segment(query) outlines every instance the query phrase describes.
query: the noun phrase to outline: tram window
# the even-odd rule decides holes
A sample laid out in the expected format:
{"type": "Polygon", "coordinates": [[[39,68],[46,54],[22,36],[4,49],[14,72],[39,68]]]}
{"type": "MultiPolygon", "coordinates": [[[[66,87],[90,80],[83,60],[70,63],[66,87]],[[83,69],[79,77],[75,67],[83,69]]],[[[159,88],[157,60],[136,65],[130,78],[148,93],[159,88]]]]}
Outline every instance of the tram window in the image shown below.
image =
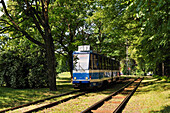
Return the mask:
{"type": "Polygon", "coordinates": [[[102,69],[104,69],[104,58],[102,56],[102,69]]]}
{"type": "Polygon", "coordinates": [[[110,70],[110,59],[108,59],[108,70],[110,70]]]}
{"type": "Polygon", "coordinates": [[[107,71],[107,58],[105,58],[105,68],[107,71]]]}
{"type": "Polygon", "coordinates": [[[89,65],[90,63],[89,69],[93,69],[93,54],[90,54],[90,62],[89,65]]]}
{"type": "Polygon", "coordinates": [[[110,59],[108,59],[108,70],[110,70],[110,59]]]}
{"type": "Polygon", "coordinates": [[[113,61],[113,68],[115,71],[116,67],[116,63],[117,62],[113,61]]]}
{"type": "Polygon", "coordinates": [[[99,62],[99,69],[102,69],[102,57],[100,56],[98,56],[99,62]]]}
{"type": "Polygon", "coordinates": [[[101,63],[102,65],[102,70],[104,67],[104,61],[103,57],[101,57],[102,61],[101,63]]]}
{"type": "Polygon", "coordinates": [[[107,58],[105,58],[105,68],[107,71],[107,58]]]}
{"type": "Polygon", "coordinates": [[[108,59],[107,57],[105,63],[106,61],[106,70],[108,70],[108,59]]]}
{"type": "Polygon", "coordinates": [[[111,71],[112,67],[111,58],[110,60],[109,58],[109,68],[111,71]]]}
{"type": "Polygon", "coordinates": [[[107,59],[107,70],[109,70],[109,59],[107,59]]]}
{"type": "Polygon", "coordinates": [[[104,58],[105,62],[104,60],[104,66],[105,64],[104,69],[107,69],[107,58],[104,58]]]}
{"type": "Polygon", "coordinates": [[[115,60],[115,71],[117,68],[117,62],[115,60]]]}
{"type": "Polygon", "coordinates": [[[119,62],[117,60],[116,65],[116,70],[120,69],[119,68],[119,62]]]}
{"type": "Polygon", "coordinates": [[[113,60],[111,60],[111,70],[113,70],[113,60]]]}
{"type": "Polygon", "coordinates": [[[98,61],[98,56],[97,55],[93,55],[94,65],[94,69],[98,69],[98,64],[99,66],[98,61]]]}

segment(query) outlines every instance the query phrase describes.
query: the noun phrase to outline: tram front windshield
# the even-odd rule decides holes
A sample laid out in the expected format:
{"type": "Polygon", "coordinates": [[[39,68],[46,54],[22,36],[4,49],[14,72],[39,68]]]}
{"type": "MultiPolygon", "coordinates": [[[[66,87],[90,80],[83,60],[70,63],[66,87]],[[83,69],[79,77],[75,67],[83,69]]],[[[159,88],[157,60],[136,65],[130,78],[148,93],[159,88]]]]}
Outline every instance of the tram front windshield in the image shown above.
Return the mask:
{"type": "Polygon", "coordinates": [[[74,70],[88,70],[89,64],[89,54],[74,54],[73,57],[73,62],[74,70]]]}

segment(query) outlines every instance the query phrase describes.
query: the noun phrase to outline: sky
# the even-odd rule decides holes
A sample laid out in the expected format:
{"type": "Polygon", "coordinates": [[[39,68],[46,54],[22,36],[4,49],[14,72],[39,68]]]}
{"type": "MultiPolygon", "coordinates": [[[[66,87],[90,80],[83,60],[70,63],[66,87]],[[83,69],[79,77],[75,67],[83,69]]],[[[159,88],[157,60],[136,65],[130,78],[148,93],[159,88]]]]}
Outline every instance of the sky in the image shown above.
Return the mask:
{"type": "MultiPolygon", "coordinates": [[[[0,11],[0,16],[4,13],[0,11]]],[[[1,2],[0,4],[1,9],[2,7],[1,2]]],[[[4,0],[6,4],[6,2],[8,0],[4,0]]]]}

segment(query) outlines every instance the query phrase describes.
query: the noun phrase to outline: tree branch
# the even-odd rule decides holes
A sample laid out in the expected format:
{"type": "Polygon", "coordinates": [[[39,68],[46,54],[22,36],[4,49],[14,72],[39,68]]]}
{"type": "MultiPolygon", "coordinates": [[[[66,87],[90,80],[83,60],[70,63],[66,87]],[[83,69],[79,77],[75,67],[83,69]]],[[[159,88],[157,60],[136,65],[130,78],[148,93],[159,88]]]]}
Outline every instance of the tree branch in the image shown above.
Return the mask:
{"type": "Polygon", "coordinates": [[[4,0],[1,0],[2,5],[5,13],[8,18],[12,23],[14,28],[19,31],[25,36],[27,36],[25,37],[34,43],[44,48],[45,48],[45,45],[42,43],[36,40],[29,35],[26,31],[21,29],[15,22],[9,14],[6,7],[4,0]]]}
{"type": "Polygon", "coordinates": [[[0,30],[0,34],[1,34],[8,30],[10,27],[5,27],[1,29],[0,30]]]}
{"type": "Polygon", "coordinates": [[[0,17],[0,21],[2,21],[4,22],[0,22],[0,23],[4,23],[10,25],[11,25],[9,22],[1,18],[0,17]]]}
{"type": "Polygon", "coordinates": [[[32,12],[29,14],[33,18],[33,20],[39,32],[40,32],[41,35],[41,34],[44,40],[46,40],[45,37],[44,33],[43,33],[42,28],[41,28],[39,23],[41,23],[41,22],[38,22],[37,18],[39,17],[39,19],[41,20],[39,16],[36,18],[34,15],[34,14],[36,15],[35,13],[38,13],[36,11],[34,12],[35,9],[31,6],[30,5],[27,0],[25,0],[25,2],[27,6],[27,10],[26,10],[28,13],[29,11],[32,12]],[[34,12],[34,13],[33,13],[34,12]]]}

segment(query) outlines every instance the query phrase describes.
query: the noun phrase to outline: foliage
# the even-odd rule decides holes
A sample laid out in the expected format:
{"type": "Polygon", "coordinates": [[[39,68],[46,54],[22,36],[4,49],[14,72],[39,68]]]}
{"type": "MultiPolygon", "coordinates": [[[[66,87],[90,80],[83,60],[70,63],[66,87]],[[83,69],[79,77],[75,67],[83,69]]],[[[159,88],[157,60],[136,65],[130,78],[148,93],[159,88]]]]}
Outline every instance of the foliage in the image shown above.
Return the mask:
{"type": "Polygon", "coordinates": [[[169,11],[168,1],[164,0],[156,1],[158,0],[152,0],[144,1],[136,0],[132,2],[127,9],[127,11],[132,13],[133,14],[132,17],[137,21],[138,21],[141,26],[139,30],[138,29],[139,34],[138,37],[135,42],[133,42],[136,46],[131,48],[135,48],[136,52],[134,53],[136,57],[136,59],[141,69],[143,67],[142,71],[152,71],[156,73],[159,72],[159,74],[163,74],[160,72],[162,71],[158,69],[160,64],[160,63],[169,61],[168,60],[169,55],[170,56],[169,52],[167,52],[170,48],[169,32],[169,27],[168,9],[169,11]]]}
{"type": "Polygon", "coordinates": [[[62,55],[58,56],[60,57],[57,57],[57,61],[58,65],[56,69],[57,73],[68,72],[70,67],[69,68],[68,60],[66,59],[67,58],[62,55]]]}
{"type": "MultiPolygon", "coordinates": [[[[0,20],[1,25],[0,30],[1,33],[8,33],[13,40],[8,50],[3,47],[9,39],[5,37],[5,41],[0,41],[1,47],[0,45],[1,51],[7,52],[3,54],[10,54],[11,50],[17,53],[13,56],[18,62],[15,64],[23,67],[28,64],[34,66],[34,63],[41,62],[40,59],[43,61],[47,61],[47,70],[51,72],[48,77],[54,84],[56,75],[54,71],[58,73],[68,70],[72,73],[72,52],[76,50],[79,45],[85,44],[89,45],[97,52],[107,56],[116,58],[116,60],[122,61],[122,69],[125,73],[127,70],[127,66],[125,58],[128,57],[128,65],[130,65],[131,71],[133,73],[141,73],[145,74],[150,71],[160,75],[162,74],[161,62],[165,64],[165,74],[169,75],[168,69],[169,71],[170,53],[167,51],[170,49],[169,30],[169,26],[170,22],[168,16],[169,11],[168,0],[148,0],[144,1],[138,0],[79,0],[48,0],[36,1],[38,0],[27,1],[9,0],[7,10],[3,16],[0,20]],[[25,52],[19,50],[25,46],[25,37],[41,47],[34,50],[35,49],[29,51],[34,61],[28,61],[30,55],[25,52]],[[39,51],[41,55],[41,50],[46,52],[46,60],[42,60],[45,56],[42,57],[42,59],[33,55],[34,51],[39,51]],[[21,46],[19,47],[17,45],[20,40],[15,40],[16,37],[22,40],[21,46]],[[45,6],[42,1],[49,1],[47,5],[45,6]],[[54,67],[56,63],[55,59],[57,59],[58,67],[54,67]],[[18,48],[16,51],[11,48],[18,48]],[[54,51],[57,52],[54,57],[54,51]],[[21,61],[26,62],[23,65],[21,61]],[[24,35],[24,41],[22,39],[24,35]],[[126,53],[127,49],[129,53],[126,53]],[[45,13],[45,8],[47,9],[45,13]],[[8,11],[9,14],[6,13],[8,11]],[[51,67],[55,68],[55,70],[51,67]]],[[[36,73],[41,73],[45,65],[42,62],[42,65],[38,65],[36,69],[28,68],[29,72],[36,73]]],[[[38,77],[33,77],[34,74],[29,74],[35,79],[38,77]]],[[[36,47],[31,44],[30,48],[36,47]]],[[[16,73],[22,72],[24,70],[21,70],[16,73]]],[[[55,89],[55,87],[51,87],[51,89],[55,89]]]]}
{"type": "Polygon", "coordinates": [[[44,53],[42,49],[27,41],[26,41],[23,39],[17,40],[19,39],[14,39],[16,40],[10,40],[7,42],[6,43],[3,49],[0,54],[0,85],[15,88],[29,88],[46,87],[48,86],[46,64],[46,62],[44,58],[45,57],[44,53]]]}
{"type": "MultiPolygon", "coordinates": [[[[52,27],[52,33],[53,37],[56,42],[55,45],[56,50],[57,48],[57,53],[59,53],[59,58],[57,58],[58,62],[58,64],[63,62],[67,62],[69,71],[72,73],[72,55],[73,51],[77,50],[78,45],[82,45],[86,40],[84,29],[85,22],[85,18],[87,18],[87,12],[89,5],[89,1],[83,0],[72,1],[70,0],[69,1],[65,0],[58,0],[51,4],[49,9],[50,9],[51,12],[49,14],[50,24],[52,27]],[[65,58],[61,57],[62,54],[65,58]],[[65,59],[65,61],[62,60],[65,59]]],[[[62,65],[60,65],[56,68],[60,70],[62,65]]]]}
{"type": "Polygon", "coordinates": [[[98,53],[104,54],[108,56],[116,58],[118,60],[119,60],[125,57],[125,39],[124,35],[121,30],[120,27],[122,24],[120,26],[120,20],[122,23],[122,17],[121,19],[123,12],[122,8],[126,6],[126,4],[123,4],[119,1],[113,0],[115,1],[108,1],[104,0],[102,1],[96,1],[96,2],[93,7],[95,8],[91,9],[92,15],[92,16],[86,19],[88,27],[87,32],[91,33],[90,36],[87,41],[98,53]]]}
{"type": "Polygon", "coordinates": [[[154,78],[158,78],[158,80],[163,80],[169,82],[170,82],[170,77],[166,76],[154,75],[153,76],[154,78]]]}
{"type": "Polygon", "coordinates": [[[56,85],[56,68],[55,70],[56,65],[55,52],[53,39],[52,34],[52,29],[49,23],[49,10],[50,4],[51,4],[55,1],[47,0],[43,0],[39,1],[35,0],[30,1],[26,0],[27,1],[17,0],[9,0],[8,4],[6,5],[4,1],[5,0],[1,0],[0,2],[2,5],[4,13],[1,17],[0,20],[0,24],[1,22],[2,26],[0,26],[0,33],[9,33],[12,37],[13,38],[17,38],[21,39],[23,36],[26,40],[27,39],[45,50],[46,55],[47,67],[49,86],[50,90],[57,90],[56,85]]]}
{"type": "Polygon", "coordinates": [[[136,72],[140,70],[136,68],[136,64],[135,60],[131,59],[128,60],[128,63],[126,59],[122,59],[120,63],[121,65],[121,70],[120,71],[125,75],[137,75],[135,74],[142,75],[138,73],[136,72]]]}

